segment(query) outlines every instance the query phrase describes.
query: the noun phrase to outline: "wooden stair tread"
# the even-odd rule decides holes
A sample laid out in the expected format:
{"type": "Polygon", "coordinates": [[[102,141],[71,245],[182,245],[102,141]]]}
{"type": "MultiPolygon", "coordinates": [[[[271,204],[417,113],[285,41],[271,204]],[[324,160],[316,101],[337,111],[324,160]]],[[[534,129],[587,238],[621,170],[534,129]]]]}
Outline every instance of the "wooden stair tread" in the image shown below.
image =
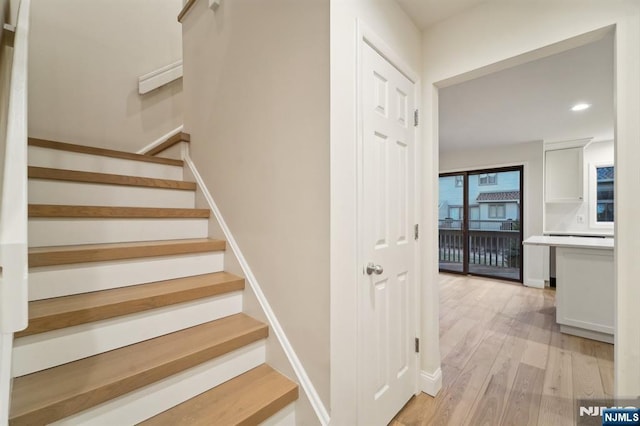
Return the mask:
{"type": "Polygon", "coordinates": [[[43,218],[47,217],[66,218],[210,218],[210,209],[180,208],[161,208],[127,207],[94,206],[72,205],[54,205],[30,204],[28,207],[28,213],[29,217],[43,218]]]}
{"type": "Polygon", "coordinates": [[[175,180],[133,176],[89,172],[70,170],[28,166],[28,177],[32,179],[42,179],[57,180],[86,183],[108,184],[115,185],[144,187],[194,191],[196,188],[196,183],[175,180]]]}
{"type": "Polygon", "coordinates": [[[27,143],[31,146],[60,150],[71,152],[81,153],[95,155],[131,160],[153,163],[177,166],[183,166],[183,161],[179,160],[154,157],[150,157],[145,155],[101,148],[73,144],[69,143],[46,140],[35,138],[29,138],[27,143]]]}
{"type": "Polygon", "coordinates": [[[23,425],[45,424],[68,416],[152,383],[268,336],[268,329],[266,325],[244,314],[238,314],[132,345],[14,379],[9,423],[23,425]]]}
{"type": "Polygon", "coordinates": [[[226,246],[226,241],[210,239],[185,239],[177,240],[99,244],[29,248],[29,266],[34,267],[117,260],[185,254],[199,253],[224,250],[226,246]]]}
{"type": "Polygon", "coordinates": [[[154,156],[166,150],[174,145],[178,143],[185,142],[190,143],[190,134],[185,133],[181,132],[169,138],[164,142],[145,153],[145,155],[150,156],[154,156]]]}
{"type": "Polygon", "coordinates": [[[298,398],[298,386],[293,382],[267,365],[264,364],[166,411],[155,416],[139,424],[144,426],[165,425],[198,425],[207,426],[214,423],[227,426],[236,425],[255,425],[265,420],[298,398]]]}
{"type": "Polygon", "coordinates": [[[29,302],[29,324],[27,329],[14,334],[15,337],[21,337],[77,325],[106,319],[217,295],[244,289],[244,279],[225,272],[218,272],[209,274],[201,275],[94,292],[29,302]]]}

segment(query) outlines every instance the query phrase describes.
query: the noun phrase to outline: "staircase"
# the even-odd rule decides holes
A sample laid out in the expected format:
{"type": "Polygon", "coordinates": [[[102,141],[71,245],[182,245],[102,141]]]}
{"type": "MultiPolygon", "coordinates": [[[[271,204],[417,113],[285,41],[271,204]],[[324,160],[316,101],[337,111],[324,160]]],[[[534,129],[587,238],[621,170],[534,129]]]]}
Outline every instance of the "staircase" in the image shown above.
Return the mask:
{"type": "Polygon", "coordinates": [[[268,335],[268,326],[242,313],[243,278],[224,272],[225,242],[208,238],[209,209],[195,209],[195,183],[183,181],[183,161],[33,139],[29,140],[29,328],[14,335],[13,380],[10,425],[72,424],[133,425],[212,425],[295,424],[294,402],[299,394],[297,385],[265,364],[265,339],[268,335]]]}

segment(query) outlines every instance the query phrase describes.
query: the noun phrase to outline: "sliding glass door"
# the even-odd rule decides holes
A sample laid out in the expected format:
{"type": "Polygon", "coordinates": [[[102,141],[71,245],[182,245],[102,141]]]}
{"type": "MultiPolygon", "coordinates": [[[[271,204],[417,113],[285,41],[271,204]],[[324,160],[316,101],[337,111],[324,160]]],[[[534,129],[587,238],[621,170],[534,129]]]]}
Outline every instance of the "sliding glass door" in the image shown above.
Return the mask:
{"type": "Polygon", "coordinates": [[[439,229],[439,268],[443,271],[464,273],[465,255],[464,240],[465,242],[464,226],[465,210],[464,206],[465,192],[465,174],[455,174],[453,175],[441,175],[440,180],[439,221],[438,225],[439,229]]]}
{"type": "Polygon", "coordinates": [[[522,166],[505,168],[470,171],[453,174],[444,174],[440,175],[439,214],[439,262],[441,271],[453,272],[498,278],[522,282],[522,223],[523,199],[522,166]]]}

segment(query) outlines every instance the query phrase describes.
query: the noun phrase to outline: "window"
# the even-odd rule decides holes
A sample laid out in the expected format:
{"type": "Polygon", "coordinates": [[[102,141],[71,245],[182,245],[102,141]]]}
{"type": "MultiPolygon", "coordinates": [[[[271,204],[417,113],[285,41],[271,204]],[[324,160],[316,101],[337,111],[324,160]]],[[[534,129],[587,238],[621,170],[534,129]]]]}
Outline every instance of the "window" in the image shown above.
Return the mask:
{"type": "Polygon", "coordinates": [[[450,206],[449,209],[449,215],[448,217],[454,220],[462,220],[463,218],[463,207],[457,206],[450,206]]]}
{"type": "Polygon", "coordinates": [[[506,211],[505,204],[490,204],[489,207],[489,211],[488,215],[490,219],[504,219],[506,216],[506,211]]]}
{"type": "Polygon", "coordinates": [[[603,167],[596,167],[596,222],[614,222],[614,166],[605,166],[603,167]]]}
{"type": "Polygon", "coordinates": [[[479,177],[479,185],[496,185],[497,183],[497,173],[487,173],[485,174],[480,174],[479,177]]]}
{"type": "Polygon", "coordinates": [[[456,176],[455,177],[455,187],[461,187],[463,186],[464,176],[462,175],[458,175],[456,176]]]}

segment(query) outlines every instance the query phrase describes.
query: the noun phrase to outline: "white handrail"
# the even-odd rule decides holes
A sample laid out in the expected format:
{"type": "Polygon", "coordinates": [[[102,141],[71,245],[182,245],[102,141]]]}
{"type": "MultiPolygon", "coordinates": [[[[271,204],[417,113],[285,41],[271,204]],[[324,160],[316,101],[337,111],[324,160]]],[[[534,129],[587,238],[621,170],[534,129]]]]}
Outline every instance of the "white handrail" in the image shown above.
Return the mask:
{"type": "Polygon", "coordinates": [[[4,144],[4,166],[2,178],[2,190],[0,202],[0,280],[0,333],[11,333],[24,329],[27,325],[27,279],[28,275],[27,228],[27,140],[28,136],[27,115],[28,38],[29,30],[30,0],[22,0],[19,8],[14,45],[11,71],[6,140],[4,144]]]}
{"type": "Polygon", "coordinates": [[[138,88],[139,94],[145,94],[168,84],[183,77],[183,64],[182,59],[173,63],[153,71],[138,78],[138,88]]]}

